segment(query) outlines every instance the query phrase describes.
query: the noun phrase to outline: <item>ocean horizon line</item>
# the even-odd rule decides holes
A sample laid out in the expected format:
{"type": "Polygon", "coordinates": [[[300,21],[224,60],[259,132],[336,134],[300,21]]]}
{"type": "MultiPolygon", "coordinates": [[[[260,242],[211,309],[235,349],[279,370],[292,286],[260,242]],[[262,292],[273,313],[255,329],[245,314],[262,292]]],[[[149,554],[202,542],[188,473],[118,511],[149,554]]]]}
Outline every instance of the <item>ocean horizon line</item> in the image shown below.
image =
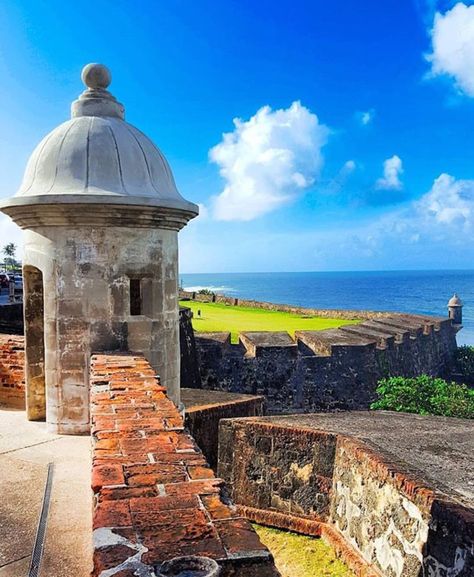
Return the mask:
{"type": "Polygon", "coordinates": [[[382,269],[360,270],[317,270],[295,271],[230,271],[220,272],[216,271],[208,272],[179,272],[180,275],[234,275],[248,274],[316,274],[339,273],[421,273],[425,272],[429,273],[450,272],[448,273],[459,272],[474,272],[474,268],[444,268],[442,269],[382,269]]]}

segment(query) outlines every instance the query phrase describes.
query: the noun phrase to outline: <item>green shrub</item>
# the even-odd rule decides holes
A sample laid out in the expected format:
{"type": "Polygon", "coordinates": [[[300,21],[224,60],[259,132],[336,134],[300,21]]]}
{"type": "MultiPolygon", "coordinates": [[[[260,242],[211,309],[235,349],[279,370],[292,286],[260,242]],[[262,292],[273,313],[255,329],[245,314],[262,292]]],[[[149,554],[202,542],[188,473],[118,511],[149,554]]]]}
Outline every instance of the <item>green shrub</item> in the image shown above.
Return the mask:
{"type": "Polygon", "coordinates": [[[415,378],[397,377],[392,377],[380,380],[377,388],[378,400],[371,404],[371,408],[416,413],[424,415],[439,415],[464,418],[474,418],[474,390],[469,389],[466,385],[449,382],[439,378],[423,375],[415,378]]]}
{"type": "Polygon", "coordinates": [[[204,289],[200,289],[197,294],[210,296],[215,296],[215,293],[209,289],[205,288],[204,289]]]}
{"type": "Polygon", "coordinates": [[[462,346],[457,349],[455,361],[456,371],[470,381],[474,380],[474,346],[462,346]]]}

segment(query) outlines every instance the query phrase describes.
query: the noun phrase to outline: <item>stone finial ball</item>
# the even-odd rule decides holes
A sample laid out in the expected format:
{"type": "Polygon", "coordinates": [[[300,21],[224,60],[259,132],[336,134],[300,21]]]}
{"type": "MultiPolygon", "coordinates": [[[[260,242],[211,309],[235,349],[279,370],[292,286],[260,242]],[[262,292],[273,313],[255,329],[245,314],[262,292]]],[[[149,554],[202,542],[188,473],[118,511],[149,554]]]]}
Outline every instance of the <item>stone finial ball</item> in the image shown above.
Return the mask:
{"type": "Polygon", "coordinates": [[[110,85],[111,81],[111,74],[108,68],[102,64],[96,63],[91,63],[86,65],[83,69],[81,74],[81,78],[83,82],[88,88],[95,89],[101,89],[105,90],[110,85]]]}

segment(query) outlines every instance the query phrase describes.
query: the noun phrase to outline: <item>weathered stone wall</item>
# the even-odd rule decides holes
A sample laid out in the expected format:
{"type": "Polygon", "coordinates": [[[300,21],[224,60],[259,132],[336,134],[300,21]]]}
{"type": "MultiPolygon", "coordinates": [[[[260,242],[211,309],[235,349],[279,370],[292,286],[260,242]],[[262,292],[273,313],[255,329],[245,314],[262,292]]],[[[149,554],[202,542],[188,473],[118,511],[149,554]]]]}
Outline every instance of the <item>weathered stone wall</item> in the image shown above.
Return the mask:
{"type": "Polygon", "coordinates": [[[387,577],[418,576],[423,567],[423,548],[427,541],[433,491],[421,491],[419,484],[406,477],[402,478],[375,454],[359,443],[346,439],[340,439],[337,445],[333,478],[331,509],[328,520],[362,556],[368,562],[374,565],[387,577]]]}
{"type": "Polygon", "coordinates": [[[25,408],[24,352],[24,338],[21,336],[0,334],[0,405],[18,408],[25,408]]]}
{"type": "Polygon", "coordinates": [[[221,498],[222,480],[216,478],[190,435],[185,431],[182,417],[157,381],[154,371],[144,358],[130,354],[93,355],[91,362],[93,458],[92,486],[95,496],[93,519],[94,535],[94,563],[93,576],[109,575],[153,577],[152,568],[171,558],[184,555],[199,555],[213,558],[222,566],[222,577],[278,577],[271,554],[260,542],[248,521],[239,516],[233,506],[221,498]]]}
{"type": "Polygon", "coordinates": [[[329,495],[332,481],[336,443],[336,436],[318,431],[302,431],[294,428],[276,427],[271,424],[251,422],[250,427],[243,421],[223,420],[220,425],[218,474],[224,478],[230,489],[231,494],[237,498],[236,503],[259,509],[280,512],[317,521],[326,519],[329,512],[329,495]]]}
{"type": "Polygon", "coordinates": [[[414,476],[405,474],[398,466],[361,443],[350,439],[339,439],[336,451],[330,516],[329,521],[362,556],[365,560],[374,565],[387,577],[408,577],[422,575],[467,577],[474,574],[474,510],[452,500],[448,497],[430,488],[414,476]]]}
{"type": "Polygon", "coordinates": [[[216,471],[218,458],[218,437],[219,423],[221,419],[260,416],[264,415],[264,396],[240,395],[222,392],[183,388],[181,392],[182,401],[185,407],[185,424],[191,434],[212,468],[216,471]]]}
{"type": "MultiPolygon", "coordinates": [[[[76,226],[72,218],[66,234],[63,226],[38,227],[25,233],[24,267],[42,273],[44,292],[45,379],[47,392],[46,417],[49,429],[62,433],[83,433],[89,431],[89,363],[91,351],[129,350],[143,353],[167,387],[170,397],[179,404],[179,334],[177,290],[177,232],[173,230],[123,227],[76,226]],[[139,282],[138,297],[142,306],[132,311],[133,299],[132,281],[139,282]]],[[[25,301],[29,288],[25,285],[25,301]]]]}
{"type": "Polygon", "coordinates": [[[25,266],[23,271],[25,290],[24,308],[25,330],[25,363],[26,395],[26,404],[27,416],[29,420],[42,420],[46,418],[45,356],[44,329],[44,302],[42,273],[38,270],[25,266]]]}
{"type": "Polygon", "coordinates": [[[377,382],[381,378],[392,375],[416,376],[423,373],[442,377],[449,373],[456,349],[456,331],[448,319],[410,315],[398,315],[385,318],[323,331],[298,331],[295,343],[284,333],[245,333],[240,336],[240,344],[231,345],[229,333],[196,333],[196,343],[200,365],[201,388],[264,395],[269,413],[310,412],[330,410],[349,410],[368,407],[373,399],[377,382]]]}
{"type": "Polygon", "coordinates": [[[418,577],[422,575],[467,577],[474,574],[474,508],[429,486],[381,449],[376,450],[365,443],[343,435],[302,427],[288,427],[267,418],[264,422],[253,419],[220,421],[218,472],[229,486],[231,497],[247,517],[258,522],[313,535],[321,535],[333,544],[352,567],[374,567],[385,577],[418,577]]]}

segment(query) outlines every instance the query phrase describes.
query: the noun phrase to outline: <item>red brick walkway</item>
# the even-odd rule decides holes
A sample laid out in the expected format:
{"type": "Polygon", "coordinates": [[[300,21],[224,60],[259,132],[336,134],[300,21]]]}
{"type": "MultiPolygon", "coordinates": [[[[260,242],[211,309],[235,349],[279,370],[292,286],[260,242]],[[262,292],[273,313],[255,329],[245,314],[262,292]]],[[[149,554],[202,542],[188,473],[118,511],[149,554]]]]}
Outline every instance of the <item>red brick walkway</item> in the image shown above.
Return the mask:
{"type": "Polygon", "coordinates": [[[149,568],[177,555],[202,555],[217,559],[223,569],[223,576],[268,577],[278,575],[269,552],[260,542],[248,521],[237,516],[234,506],[225,503],[221,495],[223,482],[215,477],[190,435],[183,429],[183,419],[158,382],[152,369],[143,357],[123,354],[93,355],[91,362],[91,387],[93,450],[93,465],[92,486],[95,496],[94,521],[94,577],[132,577],[139,568],[141,576],[152,575],[149,568]]]}

